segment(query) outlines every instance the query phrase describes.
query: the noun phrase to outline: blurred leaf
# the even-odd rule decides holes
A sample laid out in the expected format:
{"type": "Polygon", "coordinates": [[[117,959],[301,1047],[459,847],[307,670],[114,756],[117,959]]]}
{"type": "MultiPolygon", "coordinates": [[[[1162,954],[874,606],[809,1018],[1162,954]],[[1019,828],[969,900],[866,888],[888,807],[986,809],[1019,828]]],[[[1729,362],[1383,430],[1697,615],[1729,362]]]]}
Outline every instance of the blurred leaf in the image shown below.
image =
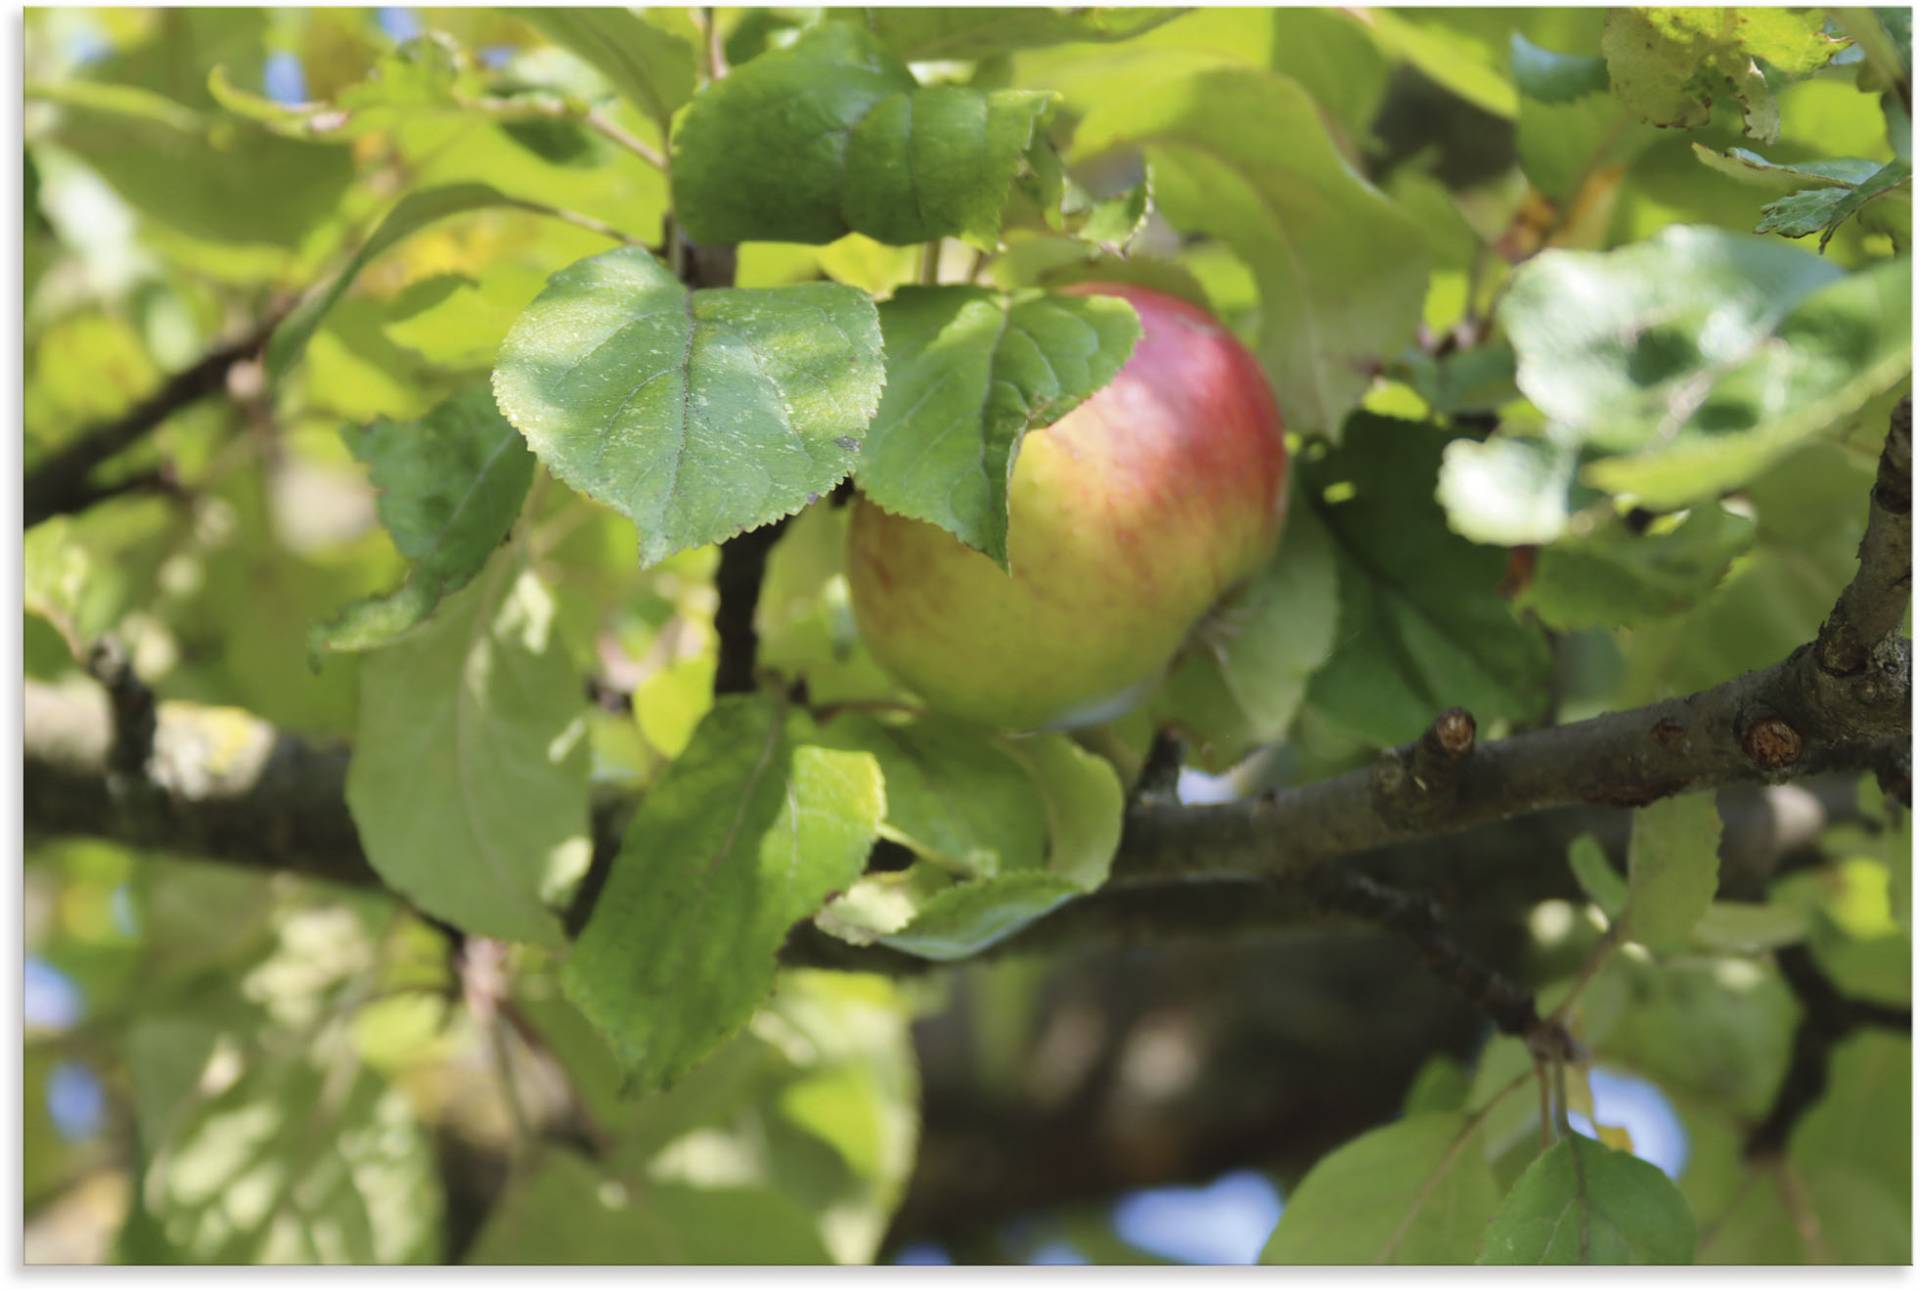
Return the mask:
{"type": "Polygon", "coordinates": [[[664,136],[675,110],[694,96],[694,52],[689,42],[630,11],[612,8],[539,7],[508,10],[593,66],[620,93],[658,124],[664,136]]]}
{"type": "Polygon", "coordinates": [[[1486,1229],[1479,1262],[1487,1264],[1668,1264],[1692,1262],[1697,1236],[1695,1220],[1685,1198],[1656,1166],[1576,1134],[1564,1137],[1527,1169],[1486,1229]]]}
{"type": "Polygon", "coordinates": [[[564,1147],[548,1148],[535,1167],[515,1181],[493,1210],[465,1261],[471,1265],[652,1265],[818,1264],[831,1261],[807,1212],[776,1190],[728,1187],[703,1189],[636,1178],[623,1179],[564,1147]]]}
{"type": "Polygon", "coordinates": [[[697,94],[674,136],[673,181],[676,208],[690,235],[700,242],[783,241],[823,244],[855,231],[887,243],[906,244],[959,235],[988,248],[997,241],[1008,187],[1051,112],[1050,96],[1029,91],[917,86],[910,72],[861,26],[832,21],[807,30],[793,45],[761,56],[697,94]]]}
{"type": "Polygon", "coordinates": [[[974,7],[958,8],[884,7],[842,11],[839,16],[867,27],[888,51],[904,61],[978,59],[1001,51],[1030,49],[1065,43],[1104,43],[1125,41],[1181,15],[1180,9],[1143,7],[1023,8],[974,7]]]}
{"type": "Polygon", "coordinates": [[[1091,159],[1123,146],[1143,147],[1155,177],[1155,197],[1171,223],[1184,232],[1209,234],[1226,242],[1253,269],[1263,306],[1255,352],[1261,358],[1290,429],[1333,435],[1367,388],[1371,366],[1412,340],[1428,282],[1423,238],[1414,222],[1358,175],[1332,145],[1313,100],[1291,79],[1252,69],[1224,68],[1155,85],[1155,93],[1102,106],[1083,123],[1075,137],[1074,156],[1091,159]],[[1246,130],[1247,121],[1262,121],[1261,131],[1246,130]]]}
{"type": "Polygon", "coordinates": [[[488,207],[521,204],[485,184],[463,184],[419,190],[408,194],[389,211],[367,241],[324,288],[309,296],[276,328],[267,348],[268,373],[276,382],[284,378],[301,357],[313,335],[365,266],[372,260],[427,225],[451,216],[488,207]]]}
{"type": "Polygon", "coordinates": [[[265,246],[292,254],[315,227],[333,215],[354,175],[350,157],[344,149],[283,138],[253,126],[216,121],[161,96],[128,86],[74,81],[33,87],[29,97],[58,104],[59,122],[47,136],[80,156],[135,209],[184,235],[207,242],[265,246]]]}
{"type": "Polygon", "coordinates": [[[1444,437],[1430,427],[1360,414],[1349,421],[1342,448],[1299,463],[1305,497],[1313,501],[1333,541],[1340,578],[1340,619],[1335,652],[1309,683],[1310,702],[1344,727],[1384,747],[1417,737],[1438,711],[1457,703],[1485,723],[1534,715],[1545,703],[1550,657],[1540,632],[1521,623],[1498,592],[1508,561],[1500,550],[1473,545],[1450,532],[1432,492],[1444,437]],[[1334,487],[1352,494],[1339,501],[1323,500],[1334,487]]]}
{"type": "Polygon", "coordinates": [[[1626,908],[1628,897],[1628,882],[1614,869],[1598,839],[1590,834],[1583,834],[1570,845],[1568,855],[1569,865],[1583,893],[1611,920],[1617,921],[1626,908]]]}
{"type": "Polygon", "coordinates": [[[1739,485],[1804,437],[1826,431],[1906,373],[1910,362],[1911,269],[1900,260],[1848,277],[1821,260],[1773,242],[1711,229],[1676,227],[1649,241],[1608,253],[1546,252],[1518,270],[1499,314],[1519,357],[1519,386],[1540,409],[1596,451],[1615,454],[1587,464],[1582,477],[1597,487],[1634,495],[1647,507],[1674,507],[1739,485]],[[1563,307],[1568,298],[1584,302],[1576,312],[1563,307]]]}
{"type": "Polygon", "coordinates": [[[1692,793],[1667,798],[1634,811],[1628,851],[1628,900],[1624,917],[1632,938],[1657,947],[1684,940],[1706,910],[1718,885],[1721,821],[1712,793],[1692,793]]]}
{"type": "Polygon", "coordinates": [[[885,797],[879,764],[869,755],[800,744],[802,719],[770,697],[724,698],[708,713],[683,756],[645,798],[628,831],[613,872],[565,966],[567,994],[608,1038],[630,1083],[642,1091],[671,1086],[747,1020],[772,984],[774,957],[793,923],[816,912],[830,894],[855,882],[884,815],[885,797]]]}
{"type": "Polygon", "coordinates": [[[429,1140],[416,1124],[404,1096],[365,1068],[338,1071],[296,1059],[259,1066],[196,1108],[155,1153],[140,1182],[143,1204],[164,1244],[152,1260],[189,1263],[418,1264],[437,1260],[442,1237],[440,1181],[429,1140]]]}
{"type": "Polygon", "coordinates": [[[1450,529],[1475,542],[1499,546],[1535,545],[1553,542],[1563,534],[1570,516],[1570,497],[1578,461],[1577,450],[1554,439],[1498,433],[1483,441],[1466,438],[1453,439],[1444,446],[1436,496],[1444,509],[1450,529]]]}
{"type": "Polygon", "coordinates": [[[1654,138],[1653,130],[1632,120],[1619,99],[1610,93],[1606,59],[1596,56],[1564,54],[1541,48],[1516,31],[1512,38],[1512,70],[1519,93],[1515,143],[1521,167],[1537,190],[1558,204],[1573,203],[1583,185],[1598,169],[1628,165],[1654,138]]]}
{"type": "Polygon", "coordinates": [[[856,472],[862,492],[887,511],[935,524],[1007,567],[1008,492],[1021,441],[1026,432],[1053,424],[1114,378],[1141,334],[1132,306],[1119,297],[1024,293],[1008,297],[975,287],[902,287],[879,308],[887,362],[886,385],[856,472]]]}
{"type": "Polygon", "coordinates": [[[1783,904],[1758,904],[1717,901],[1712,903],[1692,930],[1693,939],[1697,944],[1719,952],[1754,954],[1796,943],[1807,935],[1807,920],[1798,910],[1783,904]]]}
{"type": "Polygon", "coordinates": [[[1469,1262],[1478,1250],[1481,1229],[1494,1214],[1500,1200],[1483,1153],[1463,1146],[1479,1125],[1461,1112],[1413,1113],[1349,1142],[1319,1161],[1291,1194],[1259,1261],[1263,1264],[1433,1264],[1469,1262]]]}
{"type": "Polygon", "coordinates": [[[1333,545],[1316,510],[1302,499],[1293,501],[1279,549],[1249,583],[1221,603],[1198,627],[1155,701],[1155,714],[1178,725],[1211,768],[1226,769],[1253,747],[1283,738],[1307,694],[1310,678],[1328,660],[1336,643],[1339,602],[1338,567],[1333,545]]]}
{"type": "Polygon", "coordinates": [[[1636,533],[1621,519],[1614,517],[1594,531],[1567,536],[1540,550],[1531,579],[1515,601],[1518,608],[1533,611],[1549,627],[1562,630],[1626,626],[1689,609],[1716,587],[1736,559],[1752,546],[1757,528],[1752,520],[1713,501],[1692,508],[1677,526],[1663,532],[1636,533]]]}
{"type": "Polygon", "coordinates": [[[518,433],[498,412],[489,389],[481,385],[442,404],[420,422],[405,426],[386,419],[362,430],[345,432],[355,456],[370,466],[370,479],[380,491],[380,518],[411,565],[406,584],[387,595],[351,604],[330,624],[314,630],[315,649],[360,650],[380,648],[427,620],[443,599],[471,581],[512,528],[532,478],[534,460],[518,433]]]}
{"type": "Polygon", "coordinates": [[[559,926],[546,905],[560,887],[583,872],[589,857],[586,744],[579,679],[552,634],[553,601],[547,589],[508,553],[477,583],[456,596],[418,633],[366,656],[362,672],[361,717],[347,780],[347,799],[369,860],[387,883],[429,912],[471,933],[546,944],[559,943],[559,926]]]}
{"type": "Polygon", "coordinates": [[[796,512],[847,476],[879,397],[883,378],[878,318],[869,300],[851,288],[828,284],[690,292],[644,250],[627,247],[581,261],[558,273],[515,325],[500,349],[493,385],[500,407],[554,474],[577,489],[614,506],[637,523],[642,565],[796,512]]]}

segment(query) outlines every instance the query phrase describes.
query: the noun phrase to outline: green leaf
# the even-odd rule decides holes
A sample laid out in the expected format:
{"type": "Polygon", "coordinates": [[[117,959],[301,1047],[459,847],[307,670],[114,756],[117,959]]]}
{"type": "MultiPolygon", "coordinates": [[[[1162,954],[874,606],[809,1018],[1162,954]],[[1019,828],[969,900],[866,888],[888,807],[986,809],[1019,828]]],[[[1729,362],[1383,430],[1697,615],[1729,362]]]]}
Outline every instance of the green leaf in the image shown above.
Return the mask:
{"type": "Polygon", "coordinates": [[[1685,1198],[1658,1167],[1576,1134],[1564,1138],[1525,1171],[1485,1231],[1480,1264],[1691,1264],[1697,1237],[1695,1219],[1685,1198]]]}
{"type": "Polygon", "coordinates": [[[1522,169],[1537,190],[1558,204],[1574,203],[1585,183],[1604,167],[1623,167],[1655,140],[1655,131],[1630,120],[1619,99],[1608,93],[1609,78],[1604,58],[1556,53],[1533,44],[1517,31],[1512,36],[1511,64],[1520,94],[1516,125],[1516,148],[1522,169]]]}
{"type": "Polygon", "coordinates": [[[1712,793],[1695,793],[1666,798],[1634,812],[1628,850],[1628,899],[1625,917],[1632,938],[1657,947],[1684,940],[1707,909],[1718,886],[1721,821],[1712,793]]]}
{"type": "Polygon", "coordinates": [[[429,624],[401,642],[368,655],[360,667],[360,719],[347,779],[347,801],[369,860],[385,882],[431,913],[471,933],[558,945],[559,927],[546,902],[585,869],[590,854],[585,727],[579,678],[553,631],[553,601],[539,581],[504,553],[480,582],[447,601],[429,624]]]}
{"type": "Polygon", "coordinates": [[[905,61],[977,59],[998,53],[1069,43],[1109,43],[1127,40],[1182,15],[1178,8],[1126,7],[1086,7],[1069,10],[1043,7],[968,7],[893,7],[840,10],[835,16],[864,25],[890,53],[905,61]]]}
{"type": "Polygon", "coordinates": [[[900,724],[857,712],[840,715],[823,727],[821,741],[828,746],[871,753],[879,763],[886,785],[886,814],[880,833],[960,876],[991,877],[1003,869],[1037,867],[1046,852],[1046,808],[1027,771],[989,733],[935,716],[900,724]]]}
{"type": "Polygon", "coordinates": [[[1853,1263],[1905,1263],[1911,1256],[1911,1151],[1912,1119],[1912,1053],[1910,1036],[1887,1031],[1862,1031],[1837,1044],[1831,1056],[1826,1096],[1799,1123],[1789,1143],[1789,1158],[1818,1222],[1822,1249],[1809,1250],[1807,1259],[1853,1263]]]}
{"type": "Polygon", "coordinates": [[[1786,76],[1803,76],[1821,67],[1845,44],[1823,35],[1823,16],[1816,10],[1745,8],[1622,8],[1609,11],[1602,43],[1615,93],[1644,120],[1655,126],[1696,128],[1707,124],[1714,99],[1733,98],[1743,105],[1746,134],[1770,142],[1779,136],[1779,111],[1757,59],[1764,60],[1786,76]]]}
{"type": "Polygon", "coordinates": [[[1263,1264],[1458,1264],[1473,1260],[1482,1229],[1500,1202],[1484,1152],[1467,1142],[1478,1125],[1459,1111],[1411,1114],[1351,1141],[1318,1162],[1287,1199],[1287,1205],[1259,1260],[1263,1264]]]}
{"type": "Polygon", "coordinates": [[[707,1188],[621,1176],[564,1147],[548,1148],[535,1168],[521,1174],[497,1203],[465,1261],[471,1265],[657,1265],[821,1264],[832,1262],[809,1214],[785,1194],[768,1188],[727,1186],[707,1188]]]}
{"type": "Polygon", "coordinates": [[[627,833],[610,878],[564,968],[567,995],[609,1039],[631,1086],[646,1092],[673,1084],[747,1020],[772,985],[776,953],[794,923],[815,913],[831,893],[855,882],[885,814],[881,769],[872,755],[801,744],[798,718],[770,696],[732,696],[715,703],[684,754],[647,794],[627,833]]]}
{"type": "Polygon", "coordinates": [[[1432,489],[1445,436],[1430,427],[1360,414],[1349,420],[1342,448],[1299,462],[1305,498],[1312,499],[1333,541],[1340,578],[1339,646],[1309,684],[1309,702],[1349,731],[1383,746],[1411,740],[1444,708],[1463,705],[1483,723],[1535,715],[1546,701],[1551,656],[1539,630],[1522,624],[1498,592],[1508,564],[1505,552],[1469,542],[1450,532],[1432,489]]]}
{"type": "Polygon", "coordinates": [[[1059,420],[1115,377],[1141,334],[1132,306],[1116,296],[1060,296],[1029,291],[1008,297],[978,287],[903,287],[879,309],[887,362],[886,386],[857,470],[860,486],[870,499],[892,512],[935,524],[1007,567],[1008,488],[1023,435],[1059,420]]]}
{"type": "Polygon", "coordinates": [[[883,374],[878,316],[865,294],[836,284],[689,291],[641,248],[620,248],[579,262],[556,274],[503,341],[492,380],[500,407],[555,476],[635,520],[643,566],[798,511],[848,475],[879,400],[883,374]]]}
{"type": "Polygon", "coordinates": [[[1597,531],[1566,537],[1540,551],[1530,580],[1515,605],[1533,611],[1547,626],[1562,630],[1630,626],[1690,609],[1717,586],[1735,559],[1752,547],[1757,529],[1752,520],[1714,501],[1693,508],[1677,526],[1637,534],[1619,517],[1610,517],[1597,531]]]}
{"type": "Polygon", "coordinates": [[[1628,904],[1628,882],[1614,869],[1598,839],[1588,833],[1573,840],[1568,853],[1569,866],[1585,895],[1611,920],[1618,920],[1628,904]]]}
{"type": "Polygon", "coordinates": [[[1745,185],[1782,193],[1809,187],[1848,189],[1863,182],[1882,168],[1880,163],[1857,158],[1838,158],[1786,164],[1774,163],[1747,149],[1730,147],[1723,153],[1696,142],[1691,146],[1696,158],[1710,169],[1745,185]]]}
{"type": "Polygon", "coordinates": [[[688,42],[630,11],[615,8],[531,7],[507,9],[551,40],[592,65],[612,87],[658,124],[664,136],[676,109],[693,97],[695,73],[694,51],[688,42]]]}
{"type": "Polygon", "coordinates": [[[1330,656],[1335,646],[1339,607],[1338,567],[1333,544],[1313,506],[1294,500],[1277,551],[1249,583],[1213,610],[1200,624],[1164,686],[1155,708],[1199,746],[1207,763],[1220,768],[1235,763],[1254,746],[1283,738],[1306,696],[1309,680],[1330,656]]]}
{"type": "Polygon", "coordinates": [[[128,86],[77,81],[30,87],[28,98],[58,104],[58,121],[44,138],[74,152],[136,210],[179,233],[208,243],[229,244],[228,251],[259,245],[290,255],[321,222],[332,216],[353,177],[353,162],[344,148],[287,139],[256,127],[205,116],[162,96],[128,86]]]}
{"type": "MultiPolygon", "coordinates": [[[[1020,811],[1023,825],[1035,809],[1045,811],[1045,854],[1029,832],[1002,833],[994,867],[980,866],[973,875],[956,877],[948,866],[922,859],[903,872],[866,875],[823,911],[817,921],[823,930],[859,945],[875,941],[934,961],[951,961],[974,954],[1016,933],[1074,897],[1097,889],[1105,880],[1118,847],[1124,806],[1123,789],[1111,765],[1058,734],[993,739],[963,760],[953,748],[947,751],[941,788],[957,797],[988,787],[979,760],[989,746],[1024,771],[1024,800],[1009,783],[995,782],[990,790],[1004,812],[1020,811]]],[[[906,783],[916,798],[922,790],[919,774],[906,783]]],[[[924,750],[928,741],[916,733],[907,735],[924,750]]],[[[985,825],[969,822],[973,835],[985,834],[985,825]]]]}
{"type": "Polygon", "coordinates": [[[854,231],[896,245],[961,235],[986,248],[996,244],[1008,188],[1051,112],[1050,95],[1031,91],[917,86],[910,72],[865,29],[841,21],[809,28],[792,46],[762,55],[697,94],[674,136],[672,175],[676,208],[690,236],[702,242],[781,241],[822,244],[854,231]]]}
{"type": "Polygon", "coordinates": [[[1836,425],[1910,370],[1911,269],[1905,260],[1887,262],[1850,276],[1814,256],[1766,239],[1706,228],[1674,227],[1647,241],[1606,253],[1548,251],[1518,270],[1498,315],[1517,352],[1519,388],[1557,424],[1555,434],[1602,455],[1584,467],[1581,478],[1596,488],[1631,495],[1649,508],[1670,509],[1740,486],[1796,443],[1836,425]]]}
{"type": "Polygon", "coordinates": [[[1695,944],[1717,952],[1753,955],[1802,941],[1808,934],[1807,916],[1800,910],[1785,903],[1741,903],[1718,901],[1711,903],[1691,932],[1695,944]]]}
{"type": "MultiPolygon", "coordinates": [[[[1768,204],[1755,231],[1777,233],[1787,237],[1800,237],[1820,232],[1819,249],[1823,251],[1840,226],[1875,201],[1893,196],[1902,188],[1911,189],[1912,167],[1902,159],[1888,163],[1850,189],[1825,186],[1794,193],[1768,204]]],[[[1910,222],[1911,194],[1905,194],[1910,222]]],[[[1909,234],[1898,239],[1903,246],[1910,242],[1909,234]]]]}
{"type": "Polygon", "coordinates": [[[424,1264],[439,1258],[443,1202],[432,1144],[414,1121],[406,1096],[364,1067],[342,1074],[303,1059],[257,1066],[229,1087],[187,1111],[181,1122],[154,1154],[141,1181],[141,1204],[156,1226],[167,1261],[200,1264],[424,1264]]]}
{"type": "Polygon", "coordinates": [[[1253,270],[1262,303],[1255,352],[1262,360],[1290,429],[1333,435],[1368,387],[1372,366],[1410,343],[1421,316],[1427,285],[1427,255],[1420,229],[1384,195],[1360,178],[1332,143],[1313,99],[1292,79],[1252,68],[1224,68],[1156,84],[1153,92],[1100,106],[1083,122],[1075,138],[1074,156],[1089,159],[1128,145],[1144,148],[1154,175],[1156,202],[1182,232],[1207,234],[1225,241],[1253,270]]]}
{"type": "Polygon", "coordinates": [[[388,212],[369,238],[327,286],[307,297],[275,330],[265,352],[269,376],[278,383],[298,361],[325,318],[369,262],[429,224],[459,214],[488,207],[525,205],[485,184],[465,183],[421,190],[408,194],[388,212]]]}
{"type": "Polygon", "coordinates": [[[1458,21],[1462,11],[1423,13],[1416,10],[1368,9],[1365,16],[1381,46],[1407,60],[1441,86],[1495,117],[1514,118],[1517,107],[1515,90],[1500,62],[1505,48],[1478,38],[1478,34],[1458,21]]]}
{"type": "Polygon", "coordinates": [[[385,420],[344,435],[355,456],[370,466],[370,479],[380,491],[380,518],[411,567],[405,584],[391,593],[350,604],[334,622],[314,630],[313,649],[356,650],[379,648],[427,620],[444,598],[468,584],[511,531],[532,479],[534,459],[513,427],[499,414],[489,389],[480,385],[440,405],[418,423],[405,425],[385,420]]]}

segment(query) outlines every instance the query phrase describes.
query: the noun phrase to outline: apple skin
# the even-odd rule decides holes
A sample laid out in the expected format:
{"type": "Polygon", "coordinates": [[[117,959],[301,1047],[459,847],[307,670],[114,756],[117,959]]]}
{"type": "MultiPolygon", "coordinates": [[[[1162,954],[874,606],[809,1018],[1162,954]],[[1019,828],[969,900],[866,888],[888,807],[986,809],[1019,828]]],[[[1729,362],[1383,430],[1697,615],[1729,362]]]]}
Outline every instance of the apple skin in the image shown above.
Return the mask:
{"type": "Polygon", "coordinates": [[[1273,550],[1284,517],[1288,466],[1281,418],[1259,363],[1216,319],[1185,301],[1132,285],[1090,284],[1069,290],[1120,296],[1135,306],[1144,333],[1116,378],[1066,417],[1022,439],[1009,487],[1009,573],[937,526],[890,514],[862,497],[855,501],[847,544],[852,608],[863,639],[883,668],[937,711],[1004,730],[1073,727],[1119,716],[1151,692],[1191,630],[1222,595],[1258,569],[1273,550]]]}

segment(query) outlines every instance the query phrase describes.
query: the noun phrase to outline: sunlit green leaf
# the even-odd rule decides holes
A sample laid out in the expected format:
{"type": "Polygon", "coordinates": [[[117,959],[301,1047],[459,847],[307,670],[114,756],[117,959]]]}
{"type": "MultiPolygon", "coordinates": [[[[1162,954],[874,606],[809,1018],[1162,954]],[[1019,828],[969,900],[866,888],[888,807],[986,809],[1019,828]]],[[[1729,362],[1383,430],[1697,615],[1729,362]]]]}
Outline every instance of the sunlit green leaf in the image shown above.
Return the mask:
{"type": "Polygon", "coordinates": [[[878,318],[865,295],[837,284],[689,291],[643,249],[623,248],[578,262],[557,274],[518,321],[502,346],[493,377],[498,405],[556,477],[627,514],[638,525],[642,565],[794,513],[848,475],[879,399],[883,379],[878,318]]]}

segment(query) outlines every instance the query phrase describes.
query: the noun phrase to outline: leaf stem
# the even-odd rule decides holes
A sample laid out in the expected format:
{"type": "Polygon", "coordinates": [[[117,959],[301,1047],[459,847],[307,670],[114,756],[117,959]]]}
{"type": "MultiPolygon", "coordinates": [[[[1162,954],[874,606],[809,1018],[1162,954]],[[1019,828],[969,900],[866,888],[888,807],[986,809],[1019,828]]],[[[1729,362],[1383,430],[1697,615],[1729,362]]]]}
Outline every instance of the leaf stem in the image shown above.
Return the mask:
{"type": "Polygon", "coordinates": [[[588,110],[582,118],[583,122],[611,142],[638,157],[664,174],[669,172],[669,163],[665,155],[619,125],[603,112],[598,110],[588,110]]]}
{"type": "Polygon", "coordinates": [[[940,268],[941,239],[936,238],[924,244],[921,249],[919,267],[919,281],[921,285],[930,286],[938,285],[940,268]]]}

